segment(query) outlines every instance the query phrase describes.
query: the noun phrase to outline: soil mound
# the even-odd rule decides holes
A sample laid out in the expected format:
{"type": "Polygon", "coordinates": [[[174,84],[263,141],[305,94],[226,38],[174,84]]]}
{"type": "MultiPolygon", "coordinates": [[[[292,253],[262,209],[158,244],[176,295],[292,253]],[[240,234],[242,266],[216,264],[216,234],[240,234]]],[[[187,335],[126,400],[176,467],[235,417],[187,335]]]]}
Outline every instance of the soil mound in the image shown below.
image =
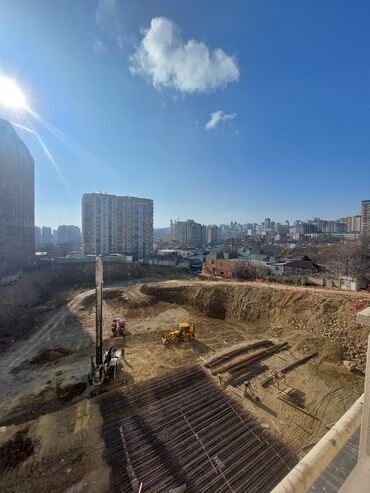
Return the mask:
{"type": "Polygon", "coordinates": [[[31,359],[25,361],[18,366],[12,369],[11,372],[13,374],[18,374],[20,371],[29,369],[31,367],[47,364],[58,360],[73,353],[71,351],[62,347],[58,347],[54,348],[46,349],[41,351],[35,356],[31,359]]]}
{"type": "Polygon", "coordinates": [[[33,454],[34,450],[34,445],[31,438],[26,436],[28,430],[22,430],[24,431],[19,431],[14,435],[13,439],[7,441],[0,449],[0,471],[4,472],[10,468],[16,467],[19,463],[25,461],[29,456],[33,454]]]}
{"type": "Polygon", "coordinates": [[[64,387],[57,387],[56,391],[58,400],[63,403],[69,402],[81,394],[85,391],[87,387],[87,383],[85,382],[78,382],[80,383],[71,384],[64,387]]]}
{"type": "Polygon", "coordinates": [[[65,356],[72,354],[72,351],[62,347],[57,347],[59,348],[54,348],[48,349],[38,353],[37,355],[30,360],[29,361],[30,364],[35,365],[39,365],[57,360],[65,356]]]}

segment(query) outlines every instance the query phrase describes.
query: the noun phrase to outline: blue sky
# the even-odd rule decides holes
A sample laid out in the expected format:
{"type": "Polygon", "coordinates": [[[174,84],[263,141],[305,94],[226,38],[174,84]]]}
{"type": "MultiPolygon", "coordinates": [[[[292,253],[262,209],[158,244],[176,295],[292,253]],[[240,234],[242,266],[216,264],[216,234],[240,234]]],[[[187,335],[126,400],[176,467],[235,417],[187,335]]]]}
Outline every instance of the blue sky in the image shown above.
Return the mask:
{"type": "Polygon", "coordinates": [[[365,1],[309,1],[121,0],[0,0],[0,74],[15,78],[26,94],[29,107],[42,117],[42,121],[28,111],[18,112],[0,108],[0,115],[37,132],[53,156],[62,176],[58,174],[34,135],[18,127],[17,131],[29,147],[36,163],[36,221],[38,225],[80,224],[81,193],[96,191],[153,198],[155,207],[155,227],[167,226],[171,218],[193,218],[203,223],[258,222],[268,216],[278,221],[312,217],[335,218],[359,213],[361,199],[370,198],[370,29],[370,3],[365,1]]]}

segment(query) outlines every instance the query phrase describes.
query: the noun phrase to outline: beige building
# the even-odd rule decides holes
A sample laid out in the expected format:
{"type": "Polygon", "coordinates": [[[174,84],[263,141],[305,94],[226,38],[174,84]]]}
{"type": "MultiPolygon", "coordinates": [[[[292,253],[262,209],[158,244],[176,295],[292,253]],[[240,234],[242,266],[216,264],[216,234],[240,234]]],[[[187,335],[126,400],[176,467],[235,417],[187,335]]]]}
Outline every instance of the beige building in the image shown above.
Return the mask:
{"type": "Polygon", "coordinates": [[[10,123],[0,119],[0,273],[3,273],[28,266],[32,261],[34,253],[34,161],[27,147],[19,137],[10,123]]]}
{"type": "Polygon", "coordinates": [[[362,203],[361,224],[361,234],[365,236],[369,236],[370,234],[370,200],[363,200],[362,203]]]}
{"type": "Polygon", "coordinates": [[[147,258],[151,255],[153,246],[153,201],[148,199],[124,196],[117,196],[104,193],[87,193],[82,196],[82,242],[84,254],[103,255],[115,253],[130,255],[137,259],[147,258]]]}
{"type": "Polygon", "coordinates": [[[357,215],[355,216],[351,216],[343,218],[338,219],[337,223],[345,224],[347,229],[348,234],[349,233],[360,233],[361,229],[361,215],[357,215]]]}

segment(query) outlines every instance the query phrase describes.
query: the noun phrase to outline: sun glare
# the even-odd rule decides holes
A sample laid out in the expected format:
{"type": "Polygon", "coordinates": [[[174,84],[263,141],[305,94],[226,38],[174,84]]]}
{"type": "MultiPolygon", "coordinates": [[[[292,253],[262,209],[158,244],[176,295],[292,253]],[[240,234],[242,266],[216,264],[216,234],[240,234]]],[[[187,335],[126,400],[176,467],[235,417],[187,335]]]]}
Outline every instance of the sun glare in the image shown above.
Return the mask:
{"type": "Polygon", "coordinates": [[[25,97],[22,91],[17,84],[15,80],[5,77],[0,75],[0,105],[16,109],[26,109],[26,102],[25,97]]]}

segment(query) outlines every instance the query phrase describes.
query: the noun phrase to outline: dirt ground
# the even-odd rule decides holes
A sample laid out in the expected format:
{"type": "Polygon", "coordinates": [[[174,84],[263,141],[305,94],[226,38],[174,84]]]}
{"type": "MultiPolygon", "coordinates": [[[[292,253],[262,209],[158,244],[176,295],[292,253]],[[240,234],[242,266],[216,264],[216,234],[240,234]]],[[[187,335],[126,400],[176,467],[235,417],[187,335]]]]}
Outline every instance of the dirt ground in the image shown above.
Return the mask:
{"type": "MultiPolygon", "coordinates": [[[[104,289],[104,337],[106,346],[112,345],[110,326],[113,315],[125,317],[130,334],[122,343],[125,353],[122,370],[118,379],[103,390],[107,391],[135,383],[193,363],[204,363],[214,356],[238,346],[267,338],[276,343],[288,342],[290,347],[266,359],[267,370],[252,380],[252,391],[246,397],[244,384],[234,387],[227,385],[228,373],[212,377],[227,392],[256,414],[266,426],[292,448],[297,455],[308,450],[362,393],[364,378],[351,372],[342,365],[343,356],[340,344],[327,337],[312,333],[309,323],[302,327],[299,321],[309,318],[301,306],[317,309],[312,299],[295,298],[294,289],[281,291],[285,301],[273,300],[275,308],[268,318],[263,314],[272,295],[263,292],[266,299],[246,299],[252,294],[239,294],[217,282],[179,281],[143,285],[131,282],[104,289]],[[196,340],[191,343],[162,346],[161,335],[182,321],[194,321],[197,327],[196,340]],[[265,389],[260,383],[272,372],[318,349],[319,355],[265,389]],[[304,412],[281,400],[282,391],[297,389],[304,394],[304,412]],[[295,314],[288,318],[289,303],[296,304],[295,314]],[[209,299],[205,296],[214,288],[218,293],[209,299]],[[238,305],[236,312],[230,311],[229,303],[238,305]]],[[[11,350],[0,355],[0,446],[20,431],[32,439],[34,452],[15,467],[7,468],[0,476],[0,490],[12,492],[34,491],[101,492],[109,491],[110,470],[104,459],[104,446],[100,433],[102,420],[97,403],[87,382],[91,356],[94,352],[95,313],[93,289],[78,294],[63,307],[46,312],[39,328],[27,341],[18,341],[11,350]]],[[[343,322],[344,331],[354,328],[356,312],[344,300],[335,307],[335,319],[343,322]]],[[[320,316],[325,318],[325,311],[319,310],[320,316]]],[[[299,290],[297,296],[306,296],[299,290]]]]}

